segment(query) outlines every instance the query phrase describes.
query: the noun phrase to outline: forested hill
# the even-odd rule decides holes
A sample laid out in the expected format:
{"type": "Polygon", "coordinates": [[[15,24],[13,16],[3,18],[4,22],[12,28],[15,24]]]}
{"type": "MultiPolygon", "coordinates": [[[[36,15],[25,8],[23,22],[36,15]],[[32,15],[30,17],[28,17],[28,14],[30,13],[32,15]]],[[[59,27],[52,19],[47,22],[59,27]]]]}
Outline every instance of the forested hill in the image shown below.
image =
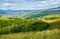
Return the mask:
{"type": "Polygon", "coordinates": [[[53,15],[60,14],[60,7],[56,8],[49,9],[42,11],[38,11],[28,14],[21,16],[20,17],[24,19],[32,19],[37,18],[41,18],[48,15],[53,15]]]}

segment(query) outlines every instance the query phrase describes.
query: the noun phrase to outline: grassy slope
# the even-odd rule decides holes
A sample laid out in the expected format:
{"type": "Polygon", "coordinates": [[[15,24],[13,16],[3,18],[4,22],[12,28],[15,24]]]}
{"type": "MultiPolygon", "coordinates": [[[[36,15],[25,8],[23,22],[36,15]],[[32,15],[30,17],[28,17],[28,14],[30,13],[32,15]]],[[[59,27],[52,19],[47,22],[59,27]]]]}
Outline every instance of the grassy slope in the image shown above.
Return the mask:
{"type": "Polygon", "coordinates": [[[56,29],[54,30],[48,30],[40,32],[27,32],[23,33],[22,31],[22,33],[18,33],[5,35],[0,35],[0,39],[60,39],[60,30],[56,29]]]}
{"type": "Polygon", "coordinates": [[[50,25],[50,29],[56,29],[54,28],[60,29],[60,15],[55,15],[53,16],[47,16],[42,19],[43,21],[49,23],[50,25]]]}
{"type": "Polygon", "coordinates": [[[0,17],[0,20],[14,20],[14,18],[8,18],[0,17]]]}
{"type": "Polygon", "coordinates": [[[57,21],[50,23],[50,27],[51,26],[50,28],[52,29],[56,29],[54,28],[60,29],[60,20],[58,21],[57,21]]]}
{"type": "Polygon", "coordinates": [[[49,23],[56,22],[54,21],[59,21],[60,19],[60,15],[48,15],[50,16],[46,16],[42,18],[43,21],[49,23]]]}
{"type": "Polygon", "coordinates": [[[5,18],[0,18],[0,20],[9,20],[11,19],[5,18]]]}

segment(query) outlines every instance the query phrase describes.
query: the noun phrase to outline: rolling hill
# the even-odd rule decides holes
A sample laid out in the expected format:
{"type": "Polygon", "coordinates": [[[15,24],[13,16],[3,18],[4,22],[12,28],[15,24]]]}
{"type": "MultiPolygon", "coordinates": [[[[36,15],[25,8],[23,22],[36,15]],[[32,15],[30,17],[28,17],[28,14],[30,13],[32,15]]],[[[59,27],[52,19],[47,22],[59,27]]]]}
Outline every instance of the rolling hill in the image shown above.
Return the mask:
{"type": "Polygon", "coordinates": [[[39,11],[39,10],[29,14],[26,14],[19,17],[25,19],[26,19],[30,20],[29,19],[41,18],[48,15],[53,15],[60,14],[60,7],[57,7],[57,8],[45,9],[47,10],[39,11]]]}
{"type": "Polygon", "coordinates": [[[49,23],[53,22],[58,21],[60,20],[60,15],[49,15],[51,16],[46,16],[42,18],[41,19],[45,22],[49,23]]]}
{"type": "Polygon", "coordinates": [[[53,16],[49,15],[51,16],[46,16],[42,18],[43,21],[49,23],[50,27],[50,29],[60,29],[60,15],[55,15],[53,16]]]}

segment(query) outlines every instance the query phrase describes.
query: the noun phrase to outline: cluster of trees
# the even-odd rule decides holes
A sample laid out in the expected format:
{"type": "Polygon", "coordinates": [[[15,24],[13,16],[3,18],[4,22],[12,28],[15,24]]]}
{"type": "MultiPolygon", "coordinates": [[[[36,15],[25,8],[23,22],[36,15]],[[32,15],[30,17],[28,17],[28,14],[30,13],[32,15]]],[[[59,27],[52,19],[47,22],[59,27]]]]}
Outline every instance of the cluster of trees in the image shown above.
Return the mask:
{"type": "Polygon", "coordinates": [[[48,29],[50,26],[48,23],[42,21],[37,19],[33,20],[27,20],[29,21],[25,20],[24,20],[17,18],[18,19],[10,20],[0,20],[0,34],[5,34],[12,33],[23,32],[36,31],[40,31],[48,29]]]}
{"type": "Polygon", "coordinates": [[[60,19],[60,17],[57,16],[56,18],[56,16],[54,17],[45,18],[45,20],[51,20],[60,19]]]}

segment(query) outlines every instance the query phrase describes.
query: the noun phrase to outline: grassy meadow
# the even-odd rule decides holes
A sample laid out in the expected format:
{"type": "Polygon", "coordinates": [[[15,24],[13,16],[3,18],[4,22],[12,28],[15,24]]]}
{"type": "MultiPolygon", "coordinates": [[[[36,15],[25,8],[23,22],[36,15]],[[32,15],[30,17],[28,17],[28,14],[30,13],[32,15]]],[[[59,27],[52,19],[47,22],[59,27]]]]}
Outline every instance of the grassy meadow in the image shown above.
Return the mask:
{"type": "Polygon", "coordinates": [[[39,32],[41,31],[31,32],[25,32],[17,33],[9,34],[5,35],[7,34],[3,35],[0,35],[0,39],[60,39],[60,30],[56,29],[54,30],[49,30],[43,31],[39,32]]]}

